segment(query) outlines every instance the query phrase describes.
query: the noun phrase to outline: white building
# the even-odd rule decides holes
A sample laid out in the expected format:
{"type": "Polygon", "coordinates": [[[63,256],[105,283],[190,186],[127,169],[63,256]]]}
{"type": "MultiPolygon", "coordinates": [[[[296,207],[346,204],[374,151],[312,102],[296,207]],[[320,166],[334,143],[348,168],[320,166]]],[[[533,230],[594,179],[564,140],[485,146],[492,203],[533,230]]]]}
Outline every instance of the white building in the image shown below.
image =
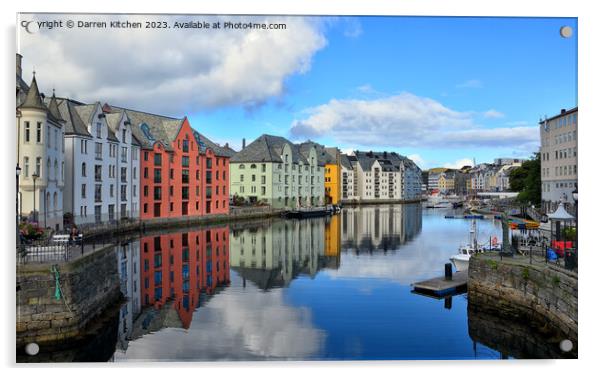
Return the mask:
{"type": "Polygon", "coordinates": [[[22,81],[21,56],[17,54],[17,83],[16,102],[17,106],[16,117],[18,138],[17,143],[17,167],[21,169],[19,180],[19,209],[21,217],[26,217],[31,221],[37,221],[43,228],[61,229],[63,224],[63,193],[65,168],[64,161],[64,145],[63,141],[64,121],[58,112],[56,99],[54,93],[47,106],[39,90],[36,79],[35,74],[29,87],[22,81]]]}
{"type": "MultiPolygon", "coordinates": [[[[572,203],[572,192],[577,188],[577,142],[578,120],[578,107],[568,110],[561,110],[560,114],[540,122],[540,130],[541,148],[540,152],[541,162],[542,197],[542,208],[547,212],[553,212],[561,200],[572,203]]],[[[571,206],[566,206],[571,210],[571,206]]]]}
{"type": "Polygon", "coordinates": [[[354,170],[352,165],[347,155],[341,154],[340,158],[341,162],[341,196],[342,200],[353,200],[357,199],[356,192],[356,183],[354,170]]]}
{"type": "MultiPolygon", "coordinates": [[[[353,192],[353,198],[360,200],[419,200],[421,188],[421,170],[410,160],[394,152],[367,152],[357,151],[347,157],[353,172],[353,181],[347,183],[347,191],[353,192]]],[[[343,181],[343,192],[346,185],[343,181]]]]}
{"type": "Polygon", "coordinates": [[[64,206],[64,211],[73,214],[74,221],[77,225],[112,221],[125,217],[137,217],[139,208],[139,149],[137,141],[132,137],[130,121],[124,113],[112,114],[108,117],[99,102],[92,104],[85,104],[68,99],[60,99],[58,102],[61,113],[66,122],[65,132],[66,166],[66,183],[64,206]],[[115,131],[119,132],[119,137],[116,136],[115,131]]]}

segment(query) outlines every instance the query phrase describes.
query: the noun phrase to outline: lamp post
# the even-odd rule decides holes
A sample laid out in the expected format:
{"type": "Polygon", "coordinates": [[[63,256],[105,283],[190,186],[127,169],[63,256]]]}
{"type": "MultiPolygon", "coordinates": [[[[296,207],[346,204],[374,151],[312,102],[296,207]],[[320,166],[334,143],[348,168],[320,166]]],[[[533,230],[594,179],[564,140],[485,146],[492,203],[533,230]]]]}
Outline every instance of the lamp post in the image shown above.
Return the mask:
{"type": "Polygon", "coordinates": [[[578,241],[578,193],[577,184],[575,184],[575,189],[572,193],[573,201],[574,199],[575,209],[575,248],[577,251],[578,241]]]}
{"type": "Polygon", "coordinates": [[[34,218],[34,222],[37,224],[36,202],[36,181],[39,176],[36,171],[32,174],[33,184],[33,202],[34,218]]]}
{"type": "Polygon", "coordinates": [[[17,161],[16,172],[16,233],[17,237],[16,240],[17,247],[20,247],[21,242],[20,242],[19,221],[20,223],[19,212],[19,178],[21,170],[20,166],[19,165],[17,161]]]}
{"type": "Polygon", "coordinates": [[[19,163],[20,163],[20,130],[21,118],[22,114],[20,110],[16,109],[16,114],[18,126],[17,133],[18,137],[17,146],[17,153],[16,176],[16,192],[15,190],[16,198],[16,234],[17,236],[16,241],[17,247],[20,247],[21,241],[20,237],[19,224],[20,220],[19,201],[19,177],[21,170],[19,163]]]}

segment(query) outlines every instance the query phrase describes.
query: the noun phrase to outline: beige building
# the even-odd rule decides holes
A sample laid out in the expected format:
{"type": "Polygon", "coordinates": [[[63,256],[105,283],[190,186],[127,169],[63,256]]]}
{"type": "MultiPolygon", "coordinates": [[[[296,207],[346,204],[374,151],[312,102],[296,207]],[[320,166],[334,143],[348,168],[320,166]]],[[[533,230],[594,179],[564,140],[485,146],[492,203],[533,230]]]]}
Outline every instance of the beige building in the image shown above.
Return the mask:
{"type": "Polygon", "coordinates": [[[542,203],[542,209],[546,212],[553,212],[561,200],[573,204],[572,193],[577,185],[578,171],[577,164],[577,149],[578,107],[568,110],[562,109],[560,113],[550,118],[540,121],[541,159],[542,203]]]}

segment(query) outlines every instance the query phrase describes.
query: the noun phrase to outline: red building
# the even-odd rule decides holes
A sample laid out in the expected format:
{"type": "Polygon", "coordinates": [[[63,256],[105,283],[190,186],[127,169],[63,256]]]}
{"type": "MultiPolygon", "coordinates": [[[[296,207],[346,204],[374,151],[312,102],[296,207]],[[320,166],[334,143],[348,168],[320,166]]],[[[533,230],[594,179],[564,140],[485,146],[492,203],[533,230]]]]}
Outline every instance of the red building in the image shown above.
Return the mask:
{"type": "MultiPolygon", "coordinates": [[[[199,216],[211,214],[227,214],[229,210],[229,159],[232,155],[232,149],[223,148],[214,143],[192,128],[187,118],[177,119],[128,109],[124,109],[132,123],[132,133],[141,145],[140,172],[140,219],[167,218],[186,216],[199,216]]],[[[103,109],[108,113],[120,109],[106,104],[103,109]]]]}
{"type": "Polygon", "coordinates": [[[183,328],[189,328],[195,308],[199,307],[207,296],[213,294],[218,287],[230,284],[229,245],[229,229],[225,226],[195,231],[143,237],[140,242],[140,300],[143,307],[151,306],[159,311],[166,304],[173,304],[173,308],[177,311],[183,328]]]}

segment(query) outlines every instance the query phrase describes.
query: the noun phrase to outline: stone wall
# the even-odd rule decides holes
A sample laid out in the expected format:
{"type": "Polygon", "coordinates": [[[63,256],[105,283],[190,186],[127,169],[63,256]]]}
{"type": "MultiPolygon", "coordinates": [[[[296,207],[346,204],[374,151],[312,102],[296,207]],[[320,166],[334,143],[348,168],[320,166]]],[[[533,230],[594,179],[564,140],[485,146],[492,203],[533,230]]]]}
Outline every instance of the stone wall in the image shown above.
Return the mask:
{"type": "Polygon", "coordinates": [[[60,263],[56,265],[60,275],[59,279],[63,297],[57,300],[55,296],[56,284],[51,264],[18,265],[17,273],[16,318],[17,349],[31,342],[36,342],[41,346],[81,336],[86,327],[107,308],[117,303],[121,298],[115,246],[111,245],[70,262],[60,263]]]}
{"type": "Polygon", "coordinates": [[[541,332],[557,332],[562,339],[570,339],[576,347],[578,335],[577,329],[578,323],[578,291],[577,274],[553,265],[537,262],[530,266],[528,258],[506,258],[500,261],[498,253],[494,255],[485,253],[470,258],[468,285],[468,295],[469,305],[474,309],[519,322],[527,323],[541,332]]]}

